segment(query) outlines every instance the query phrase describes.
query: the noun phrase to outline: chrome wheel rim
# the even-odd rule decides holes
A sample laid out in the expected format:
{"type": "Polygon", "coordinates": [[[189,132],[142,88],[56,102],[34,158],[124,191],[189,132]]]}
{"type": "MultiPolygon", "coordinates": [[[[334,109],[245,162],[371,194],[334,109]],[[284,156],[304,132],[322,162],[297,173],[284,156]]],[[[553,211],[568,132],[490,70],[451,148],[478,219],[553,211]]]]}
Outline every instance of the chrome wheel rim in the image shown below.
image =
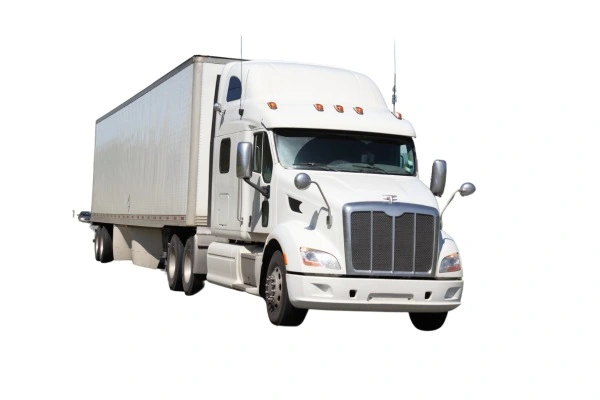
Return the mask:
{"type": "Polygon", "coordinates": [[[186,282],[190,282],[191,277],[192,273],[192,264],[191,257],[190,257],[187,252],[184,258],[184,264],[183,273],[184,279],[186,282]]]}
{"type": "Polygon", "coordinates": [[[100,239],[99,238],[99,234],[96,234],[96,236],[94,242],[94,248],[96,255],[99,255],[99,243],[100,239]]]}
{"type": "Polygon", "coordinates": [[[282,287],[283,283],[282,272],[278,265],[274,269],[272,273],[267,277],[265,285],[265,291],[267,306],[269,312],[274,312],[278,310],[281,306],[282,296],[282,287]]]}
{"type": "Polygon", "coordinates": [[[102,257],[103,253],[103,245],[102,234],[98,235],[98,253],[99,257],[102,257]]]}
{"type": "Polygon", "coordinates": [[[175,275],[176,259],[176,258],[172,251],[169,252],[167,267],[167,271],[170,279],[173,279],[175,275]]]}

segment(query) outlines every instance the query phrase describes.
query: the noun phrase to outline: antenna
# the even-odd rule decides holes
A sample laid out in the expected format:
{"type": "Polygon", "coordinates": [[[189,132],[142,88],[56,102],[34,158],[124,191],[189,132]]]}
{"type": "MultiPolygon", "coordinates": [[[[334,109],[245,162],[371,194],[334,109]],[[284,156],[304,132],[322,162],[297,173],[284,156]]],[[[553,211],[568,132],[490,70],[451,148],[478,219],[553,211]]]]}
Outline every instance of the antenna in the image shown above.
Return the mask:
{"type": "Polygon", "coordinates": [[[240,36],[240,86],[241,84],[240,93],[240,106],[238,112],[241,118],[243,115],[242,103],[243,87],[243,67],[242,69],[243,63],[243,36],[240,36]]]}
{"type": "Polygon", "coordinates": [[[395,39],[394,41],[394,85],[392,89],[393,91],[392,99],[393,111],[395,114],[395,106],[397,101],[396,92],[396,50],[395,39]]]}

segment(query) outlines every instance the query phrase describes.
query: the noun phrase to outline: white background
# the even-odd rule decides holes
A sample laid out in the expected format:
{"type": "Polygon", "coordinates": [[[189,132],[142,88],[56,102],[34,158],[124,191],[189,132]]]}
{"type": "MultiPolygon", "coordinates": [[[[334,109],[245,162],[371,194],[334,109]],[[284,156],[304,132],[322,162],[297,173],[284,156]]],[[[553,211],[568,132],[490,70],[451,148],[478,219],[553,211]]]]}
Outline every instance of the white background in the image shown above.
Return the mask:
{"type": "Polygon", "coordinates": [[[334,398],[598,398],[599,307],[599,265],[595,249],[598,220],[594,194],[598,183],[596,152],[600,90],[598,47],[600,31],[593,2],[565,1],[340,2],[309,1],[172,2],[13,2],[0,12],[1,53],[0,171],[2,186],[2,272],[0,283],[0,398],[219,398],[230,397],[307,399],[334,398]],[[445,200],[463,181],[473,181],[479,190],[471,197],[455,199],[445,217],[445,227],[458,241],[466,271],[463,305],[450,313],[444,328],[430,333],[416,331],[405,314],[310,311],[301,328],[271,327],[261,299],[210,285],[193,298],[169,291],[164,273],[119,262],[104,265],[94,262],[91,231],[71,217],[71,210],[90,209],[95,120],[194,54],[238,57],[240,35],[244,35],[244,58],[290,60],[338,66],[362,72],[373,78],[389,100],[393,83],[393,39],[397,42],[399,111],[415,125],[422,178],[428,184],[432,160],[446,158],[449,169],[445,200]]]}

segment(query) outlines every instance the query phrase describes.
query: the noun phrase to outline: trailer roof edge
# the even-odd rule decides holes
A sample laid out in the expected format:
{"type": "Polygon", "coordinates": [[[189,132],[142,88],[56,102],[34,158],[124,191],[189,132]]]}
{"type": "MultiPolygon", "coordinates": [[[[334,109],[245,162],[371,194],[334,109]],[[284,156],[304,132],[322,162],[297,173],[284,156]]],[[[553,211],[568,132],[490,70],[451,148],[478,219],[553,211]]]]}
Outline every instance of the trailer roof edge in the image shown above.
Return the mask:
{"type": "Polygon", "coordinates": [[[219,64],[225,64],[234,61],[239,61],[239,59],[223,57],[202,55],[194,55],[144,89],[132,97],[113,109],[96,120],[96,125],[133,102],[152,90],[193,63],[200,63],[209,62],[219,64]]]}

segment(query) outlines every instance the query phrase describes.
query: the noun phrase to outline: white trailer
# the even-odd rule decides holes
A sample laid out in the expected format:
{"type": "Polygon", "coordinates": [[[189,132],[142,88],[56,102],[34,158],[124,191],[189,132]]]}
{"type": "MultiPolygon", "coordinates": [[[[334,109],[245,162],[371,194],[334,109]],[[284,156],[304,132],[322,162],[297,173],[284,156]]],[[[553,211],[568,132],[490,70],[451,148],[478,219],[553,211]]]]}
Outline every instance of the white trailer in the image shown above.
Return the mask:
{"type": "MultiPolygon", "coordinates": [[[[441,229],[441,216],[435,196],[443,195],[447,165],[441,160],[434,162],[430,189],[419,180],[413,130],[410,123],[388,109],[377,87],[365,75],[337,68],[292,63],[234,60],[220,57],[194,56],[129,100],[96,121],[96,132],[92,208],[89,221],[94,229],[97,261],[130,260],[136,265],[166,269],[170,289],[192,295],[201,290],[205,281],[264,297],[271,322],[277,325],[300,325],[309,309],[408,311],[414,325],[420,330],[436,330],[444,323],[447,312],[459,306],[463,288],[461,260],[454,240],[441,229]]],[[[458,190],[464,197],[476,189],[469,182],[458,190]]]]}

